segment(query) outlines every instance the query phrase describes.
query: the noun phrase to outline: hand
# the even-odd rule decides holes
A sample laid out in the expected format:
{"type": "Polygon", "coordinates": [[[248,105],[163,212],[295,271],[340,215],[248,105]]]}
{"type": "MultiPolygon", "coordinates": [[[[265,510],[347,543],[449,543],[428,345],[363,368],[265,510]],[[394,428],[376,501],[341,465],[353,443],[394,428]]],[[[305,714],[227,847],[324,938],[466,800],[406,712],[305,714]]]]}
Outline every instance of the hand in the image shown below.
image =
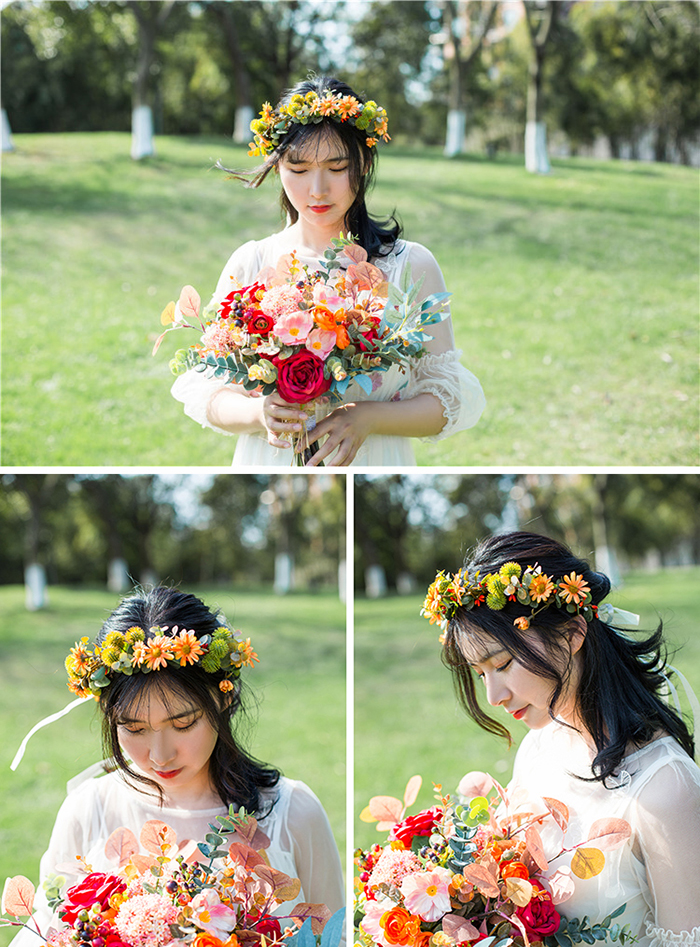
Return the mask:
{"type": "Polygon", "coordinates": [[[262,422],[267,435],[268,444],[278,448],[289,449],[291,445],[290,440],[279,436],[286,432],[295,433],[302,431],[304,422],[309,417],[299,404],[291,404],[282,399],[279,394],[276,392],[263,398],[262,415],[262,422]]]}
{"type": "Polygon", "coordinates": [[[306,466],[316,466],[334,451],[337,451],[331,462],[332,466],[347,466],[352,462],[361,446],[372,431],[371,418],[373,402],[345,403],[335,409],[315,426],[308,436],[308,444],[313,443],[328,434],[327,439],[314,456],[307,462],[306,466]]]}

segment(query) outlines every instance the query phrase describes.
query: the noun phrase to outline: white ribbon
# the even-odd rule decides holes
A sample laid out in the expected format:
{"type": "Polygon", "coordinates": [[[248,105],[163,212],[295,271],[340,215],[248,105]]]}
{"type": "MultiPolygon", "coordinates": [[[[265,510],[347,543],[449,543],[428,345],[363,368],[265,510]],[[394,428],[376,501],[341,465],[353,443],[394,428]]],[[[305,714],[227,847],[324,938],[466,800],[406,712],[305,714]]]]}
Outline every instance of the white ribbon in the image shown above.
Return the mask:
{"type": "MultiPolygon", "coordinates": [[[[700,724],[700,703],[690,684],[683,674],[676,668],[670,665],[666,665],[666,670],[675,674],[682,684],[693,715],[694,725],[694,734],[697,735],[700,724]]],[[[668,676],[664,672],[662,676],[665,680],[675,705],[678,715],[681,716],[682,712],[677,690],[668,676]]]]}
{"type": "Polygon", "coordinates": [[[597,614],[599,619],[605,623],[624,628],[634,628],[639,626],[640,615],[618,608],[607,602],[598,606],[597,614]]]}
{"type": "Polygon", "coordinates": [[[76,707],[87,702],[85,698],[77,698],[62,710],[43,719],[34,726],[27,734],[24,738],[10,766],[11,771],[16,770],[23,757],[28,743],[30,739],[37,731],[61,718],[66,715],[76,707]]]}

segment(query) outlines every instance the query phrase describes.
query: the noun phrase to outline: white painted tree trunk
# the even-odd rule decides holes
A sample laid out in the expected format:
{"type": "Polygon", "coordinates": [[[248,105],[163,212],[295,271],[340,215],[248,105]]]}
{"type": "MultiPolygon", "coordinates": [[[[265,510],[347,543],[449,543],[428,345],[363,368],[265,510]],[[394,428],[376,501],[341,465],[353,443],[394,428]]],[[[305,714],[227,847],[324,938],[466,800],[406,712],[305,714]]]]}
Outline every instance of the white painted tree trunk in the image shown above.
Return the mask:
{"type": "Polygon", "coordinates": [[[414,593],[416,586],[415,578],[411,573],[403,572],[397,576],[396,587],[399,595],[409,595],[414,593]]]}
{"type": "Polygon", "coordinates": [[[250,124],[253,119],[254,115],[253,109],[249,106],[242,106],[236,109],[233,137],[233,141],[238,144],[248,144],[252,139],[252,133],[250,129],[250,124]]]}
{"type": "Polygon", "coordinates": [[[155,148],[153,138],[153,116],[151,107],[143,105],[134,108],[132,112],[132,134],[131,155],[132,159],[137,160],[155,154],[155,148]]]}
{"type": "Polygon", "coordinates": [[[348,596],[346,559],[340,559],[338,567],[338,581],[339,597],[342,602],[346,602],[348,596]]]}
{"type": "Polygon", "coordinates": [[[14,151],[14,146],[12,140],[10,125],[7,115],[6,110],[2,108],[0,117],[1,135],[1,149],[3,152],[14,151]]]}
{"type": "Polygon", "coordinates": [[[466,127],[466,110],[449,110],[447,118],[447,122],[446,141],[444,151],[445,157],[452,157],[463,152],[466,127]]]}
{"type": "Polygon", "coordinates": [[[109,591],[118,594],[124,592],[131,587],[131,583],[129,577],[127,561],[120,557],[115,557],[108,562],[108,566],[107,587],[109,591]]]}
{"type": "Polygon", "coordinates": [[[158,585],[158,576],[152,568],[147,568],[141,573],[140,580],[141,585],[145,588],[150,588],[158,585]]]}
{"type": "Polygon", "coordinates": [[[275,560],[274,593],[279,595],[283,595],[289,592],[294,586],[294,572],[293,558],[287,553],[281,553],[276,555],[275,560]]]}
{"type": "Polygon", "coordinates": [[[383,567],[379,565],[369,565],[365,571],[365,585],[366,593],[369,598],[379,598],[384,596],[387,590],[386,577],[383,567]]]}
{"type": "Polygon", "coordinates": [[[25,567],[24,577],[25,581],[25,600],[26,610],[33,611],[44,608],[48,603],[48,598],[46,589],[47,585],[44,567],[38,563],[31,563],[25,567]]]}
{"type": "Polygon", "coordinates": [[[547,174],[551,171],[547,153],[546,136],[546,123],[529,121],[526,123],[525,140],[525,160],[526,170],[533,173],[547,174]]]}

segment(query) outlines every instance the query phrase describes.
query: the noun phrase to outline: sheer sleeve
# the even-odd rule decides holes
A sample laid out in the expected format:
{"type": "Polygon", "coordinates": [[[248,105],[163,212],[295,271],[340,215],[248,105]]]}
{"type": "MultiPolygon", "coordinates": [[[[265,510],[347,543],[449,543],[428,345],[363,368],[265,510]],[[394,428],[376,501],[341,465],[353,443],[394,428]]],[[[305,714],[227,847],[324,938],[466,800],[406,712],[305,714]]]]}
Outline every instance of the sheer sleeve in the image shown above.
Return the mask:
{"type": "Polygon", "coordinates": [[[698,871],[698,853],[700,849],[700,770],[688,759],[688,766],[677,760],[661,767],[641,790],[637,804],[639,830],[638,839],[653,905],[653,915],[646,924],[650,947],[665,947],[700,943],[700,875],[698,871]]]}
{"type": "MultiPolygon", "coordinates": [[[[410,398],[422,393],[431,393],[441,402],[446,423],[438,434],[422,439],[436,441],[473,426],[477,423],[485,407],[485,398],[482,387],[475,375],[463,366],[460,361],[461,351],[456,349],[451,317],[429,328],[433,338],[425,344],[427,354],[413,362],[410,381],[405,396],[410,398]]],[[[420,244],[411,244],[408,261],[414,283],[423,277],[421,296],[425,298],[433,293],[444,292],[446,288],[442,273],[432,253],[420,244]]]]}
{"type": "MultiPolygon", "coordinates": [[[[228,436],[234,436],[234,432],[229,431],[210,422],[207,416],[207,409],[210,401],[214,394],[227,385],[222,379],[209,377],[203,372],[191,369],[176,378],[171,389],[172,396],[183,404],[184,413],[202,426],[206,427],[228,436]]],[[[228,294],[236,283],[246,284],[252,281],[259,271],[260,265],[257,241],[249,241],[234,251],[222,271],[211,299],[215,303],[221,302],[228,294]]],[[[245,394],[245,389],[240,388],[241,392],[245,394]]]]}
{"type": "Polygon", "coordinates": [[[290,802],[288,817],[288,829],[293,841],[294,856],[305,896],[309,902],[326,904],[333,913],[345,905],[343,878],[339,854],[326,813],[316,795],[304,783],[295,783],[290,802]]]}

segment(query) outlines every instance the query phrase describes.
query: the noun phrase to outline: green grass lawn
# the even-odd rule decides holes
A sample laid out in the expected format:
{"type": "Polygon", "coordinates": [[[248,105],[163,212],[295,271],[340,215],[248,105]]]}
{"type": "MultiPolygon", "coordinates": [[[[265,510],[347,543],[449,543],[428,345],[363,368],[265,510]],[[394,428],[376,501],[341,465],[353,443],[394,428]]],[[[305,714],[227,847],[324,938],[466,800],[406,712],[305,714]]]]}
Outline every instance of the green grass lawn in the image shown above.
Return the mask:
{"type": "MultiPolygon", "coordinates": [[[[0,800],[0,884],[8,875],[23,874],[37,882],[39,859],[47,844],[57,809],[64,798],[66,781],[101,758],[98,710],[92,701],[34,735],[18,770],[12,773],[8,767],[23,736],[38,720],[68,704],[72,697],[66,686],[62,664],[70,646],[83,634],[92,638],[115,603],[115,596],[104,591],[51,587],[49,608],[31,614],[24,609],[23,588],[3,585],[0,589],[0,660],[2,665],[0,696],[0,800]]],[[[321,799],[328,813],[342,855],[346,841],[345,652],[345,606],[331,593],[277,597],[268,589],[203,589],[195,590],[208,604],[221,606],[232,623],[252,638],[261,663],[245,674],[258,701],[248,744],[256,757],[280,767],[287,776],[307,782],[321,799]]],[[[0,928],[0,945],[5,946],[13,936],[10,930],[0,928]]]]}
{"type": "MultiPolygon", "coordinates": [[[[465,362],[481,379],[489,403],[482,422],[473,430],[438,443],[416,443],[419,464],[471,465],[690,465],[698,463],[697,361],[698,339],[698,261],[697,170],[670,165],[576,159],[554,161],[551,176],[528,175],[517,155],[490,162],[470,157],[446,160],[437,149],[408,150],[385,148],[372,207],[378,216],[397,209],[409,238],[426,244],[437,255],[453,297],[455,332],[465,362]]],[[[194,425],[169,394],[168,358],[183,340],[169,340],[155,359],[149,356],[163,306],[190,282],[207,297],[231,251],[248,239],[263,237],[280,226],[276,190],[272,183],[253,193],[210,168],[218,157],[236,167],[250,163],[245,151],[224,139],[159,137],[156,157],[137,163],[130,160],[127,134],[14,135],[16,153],[3,155],[3,465],[229,465],[234,441],[194,425]]]]}
{"type": "MultiPolygon", "coordinates": [[[[458,707],[452,690],[450,673],[441,663],[437,629],[419,616],[422,595],[358,601],[355,605],[355,845],[365,847],[383,838],[372,825],[360,822],[357,817],[372,795],[402,796],[408,778],[418,773],[425,780],[416,804],[408,811],[412,814],[432,804],[432,782],[442,783],[445,792],[453,792],[462,775],[471,770],[489,771],[500,781],[509,780],[517,744],[526,731],[524,723],[508,722],[515,741],[512,748],[476,727],[458,707]]],[[[681,649],[670,662],[683,672],[696,692],[700,694],[700,641],[697,635],[697,595],[700,567],[628,575],[610,600],[619,607],[641,614],[640,628],[652,631],[662,618],[671,645],[681,649]]]]}

